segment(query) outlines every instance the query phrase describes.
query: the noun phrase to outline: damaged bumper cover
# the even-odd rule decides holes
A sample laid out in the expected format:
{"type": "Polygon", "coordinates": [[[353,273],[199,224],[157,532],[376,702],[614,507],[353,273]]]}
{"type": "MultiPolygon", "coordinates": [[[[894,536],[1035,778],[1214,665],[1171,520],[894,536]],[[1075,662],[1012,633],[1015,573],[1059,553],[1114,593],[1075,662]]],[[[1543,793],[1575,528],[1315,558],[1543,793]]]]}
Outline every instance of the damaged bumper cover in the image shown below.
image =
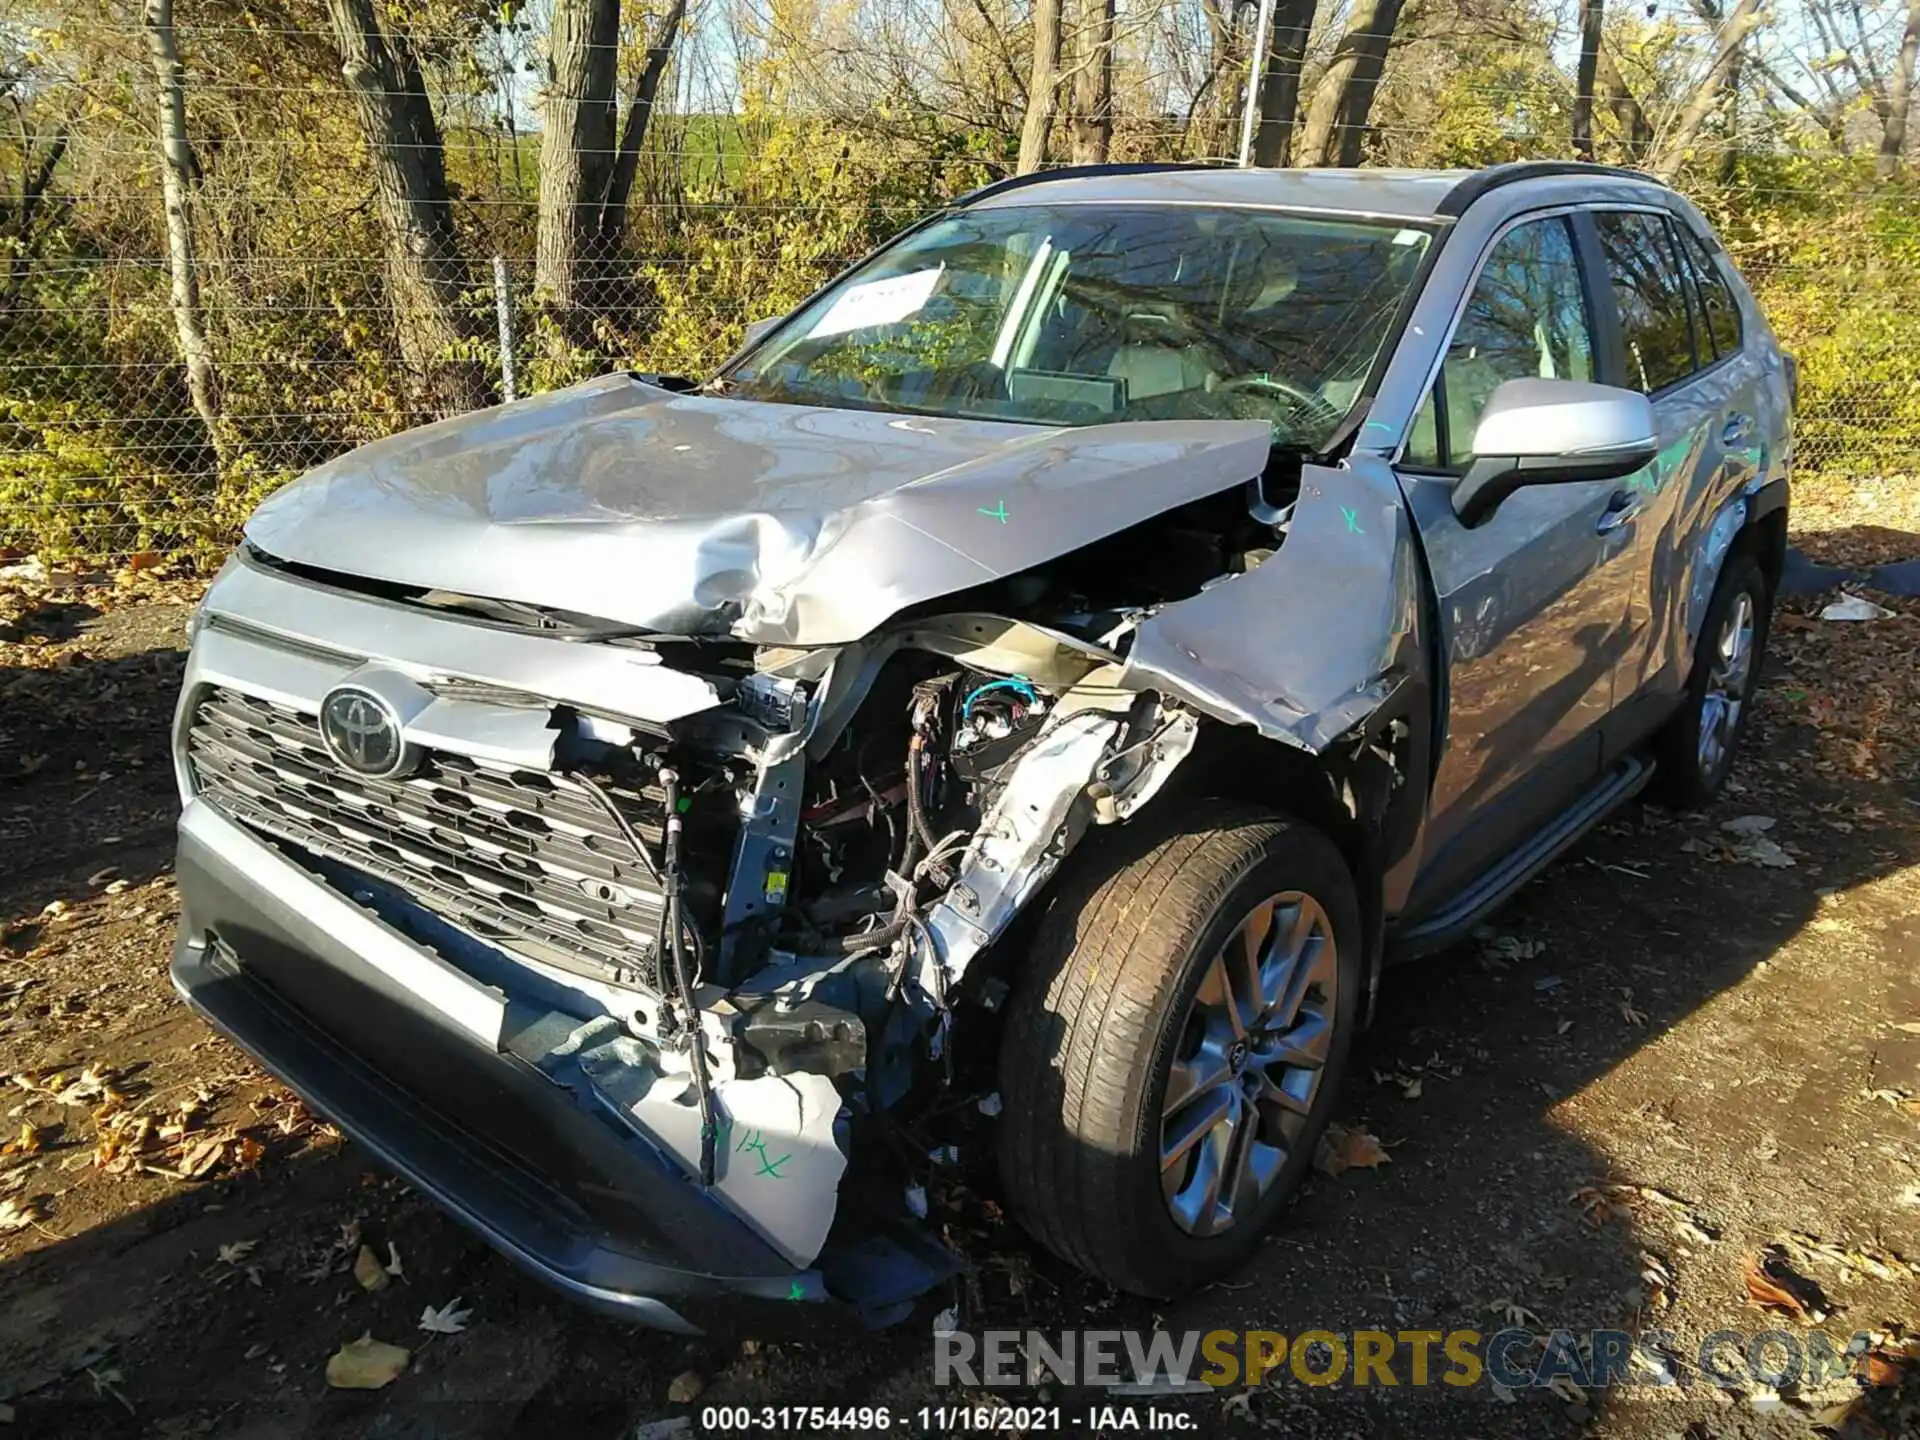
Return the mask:
{"type": "MultiPolygon", "coordinates": [[[[603,1056],[598,1084],[564,1085],[507,1046],[497,1049],[484,1038],[490,1026],[513,1027],[513,1006],[356,905],[318,886],[292,862],[204,805],[191,805],[182,821],[178,873],[185,915],[172,963],[173,984],[190,1005],[386,1162],[522,1267],[592,1307],[657,1328],[693,1334],[737,1303],[789,1305],[796,1324],[817,1324],[824,1310],[855,1312],[834,1299],[828,1264],[800,1265],[696,1185],[633,1123],[603,1056]]],[[[779,1180],[798,1162],[798,1137],[769,1129],[728,1149],[779,1180]]]]}

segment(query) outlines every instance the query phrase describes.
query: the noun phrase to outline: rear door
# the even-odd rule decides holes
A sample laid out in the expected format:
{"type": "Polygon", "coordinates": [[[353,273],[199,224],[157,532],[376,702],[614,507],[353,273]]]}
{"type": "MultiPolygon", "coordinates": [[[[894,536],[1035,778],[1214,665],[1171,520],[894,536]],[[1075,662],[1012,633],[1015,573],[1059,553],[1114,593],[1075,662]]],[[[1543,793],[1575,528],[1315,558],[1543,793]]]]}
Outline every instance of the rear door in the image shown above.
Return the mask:
{"type": "Polygon", "coordinates": [[[1602,350],[1596,307],[1605,303],[1591,267],[1582,264],[1570,215],[1549,214],[1516,219],[1493,239],[1452,331],[1438,373],[1412,427],[1398,465],[1432,573],[1448,660],[1447,733],[1432,795],[1423,866],[1409,901],[1409,914],[1443,900],[1492,864],[1595,781],[1600,771],[1602,732],[1626,635],[1629,527],[1618,526],[1613,510],[1621,481],[1570,483],[1523,488],[1476,528],[1464,527],[1451,510],[1451,489],[1472,458],[1472,436],[1482,410],[1497,384],[1512,378],[1600,379],[1602,350]]]}
{"type": "Polygon", "coordinates": [[[1760,366],[1743,342],[1739,310],[1716,257],[1687,222],[1664,210],[1607,209],[1593,214],[1594,231],[1620,326],[1619,382],[1644,391],[1652,402],[1661,449],[1653,466],[1635,478],[1628,634],[1616,680],[1617,712],[1608,727],[1608,751],[1615,754],[1639,742],[1664,717],[1679,689],[1691,653],[1688,626],[1692,581],[1700,576],[1710,588],[1713,558],[1703,553],[1715,514],[1761,468],[1760,366]]]}

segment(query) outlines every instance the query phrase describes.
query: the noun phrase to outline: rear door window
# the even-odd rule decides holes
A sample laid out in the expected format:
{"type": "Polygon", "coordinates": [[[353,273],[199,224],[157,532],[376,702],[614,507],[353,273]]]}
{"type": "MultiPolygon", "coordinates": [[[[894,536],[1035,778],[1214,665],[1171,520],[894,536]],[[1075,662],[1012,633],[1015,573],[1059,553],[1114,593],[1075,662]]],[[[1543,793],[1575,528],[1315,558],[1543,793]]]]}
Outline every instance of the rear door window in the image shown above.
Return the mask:
{"type": "Polygon", "coordinates": [[[1629,383],[1650,395],[1687,378],[1698,367],[1686,276],[1680,265],[1669,226],[1662,216],[1644,212],[1602,211],[1594,214],[1621,324],[1629,383]]]}

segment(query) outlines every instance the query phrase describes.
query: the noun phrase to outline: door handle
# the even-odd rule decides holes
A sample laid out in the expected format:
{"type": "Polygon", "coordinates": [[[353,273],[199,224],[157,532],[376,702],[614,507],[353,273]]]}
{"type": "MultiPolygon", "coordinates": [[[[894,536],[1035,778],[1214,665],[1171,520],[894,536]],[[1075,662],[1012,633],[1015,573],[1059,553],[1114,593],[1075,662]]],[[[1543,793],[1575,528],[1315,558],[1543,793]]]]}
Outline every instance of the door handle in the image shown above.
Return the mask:
{"type": "Polygon", "coordinates": [[[1607,507],[1596,523],[1596,533],[1607,534],[1617,530],[1630,523],[1639,514],[1641,502],[1638,492],[1623,489],[1615,492],[1610,498],[1607,507]]]}
{"type": "Polygon", "coordinates": [[[1749,414],[1733,412],[1726,417],[1722,434],[1723,445],[1734,446],[1743,443],[1751,436],[1754,426],[1754,417],[1749,414]]]}

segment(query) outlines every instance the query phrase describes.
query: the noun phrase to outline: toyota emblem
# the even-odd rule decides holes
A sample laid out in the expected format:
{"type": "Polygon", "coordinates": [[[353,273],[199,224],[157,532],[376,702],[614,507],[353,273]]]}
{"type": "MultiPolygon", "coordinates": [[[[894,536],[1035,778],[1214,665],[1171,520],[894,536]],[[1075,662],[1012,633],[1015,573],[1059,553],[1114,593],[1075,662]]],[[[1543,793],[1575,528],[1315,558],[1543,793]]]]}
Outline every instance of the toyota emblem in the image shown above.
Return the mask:
{"type": "Polygon", "coordinates": [[[364,689],[343,685],[329,692],[322,701],[319,725],[322,742],[336,761],[361,775],[390,779],[410,768],[416,753],[406,744],[398,716],[382,699],[364,689]]]}

